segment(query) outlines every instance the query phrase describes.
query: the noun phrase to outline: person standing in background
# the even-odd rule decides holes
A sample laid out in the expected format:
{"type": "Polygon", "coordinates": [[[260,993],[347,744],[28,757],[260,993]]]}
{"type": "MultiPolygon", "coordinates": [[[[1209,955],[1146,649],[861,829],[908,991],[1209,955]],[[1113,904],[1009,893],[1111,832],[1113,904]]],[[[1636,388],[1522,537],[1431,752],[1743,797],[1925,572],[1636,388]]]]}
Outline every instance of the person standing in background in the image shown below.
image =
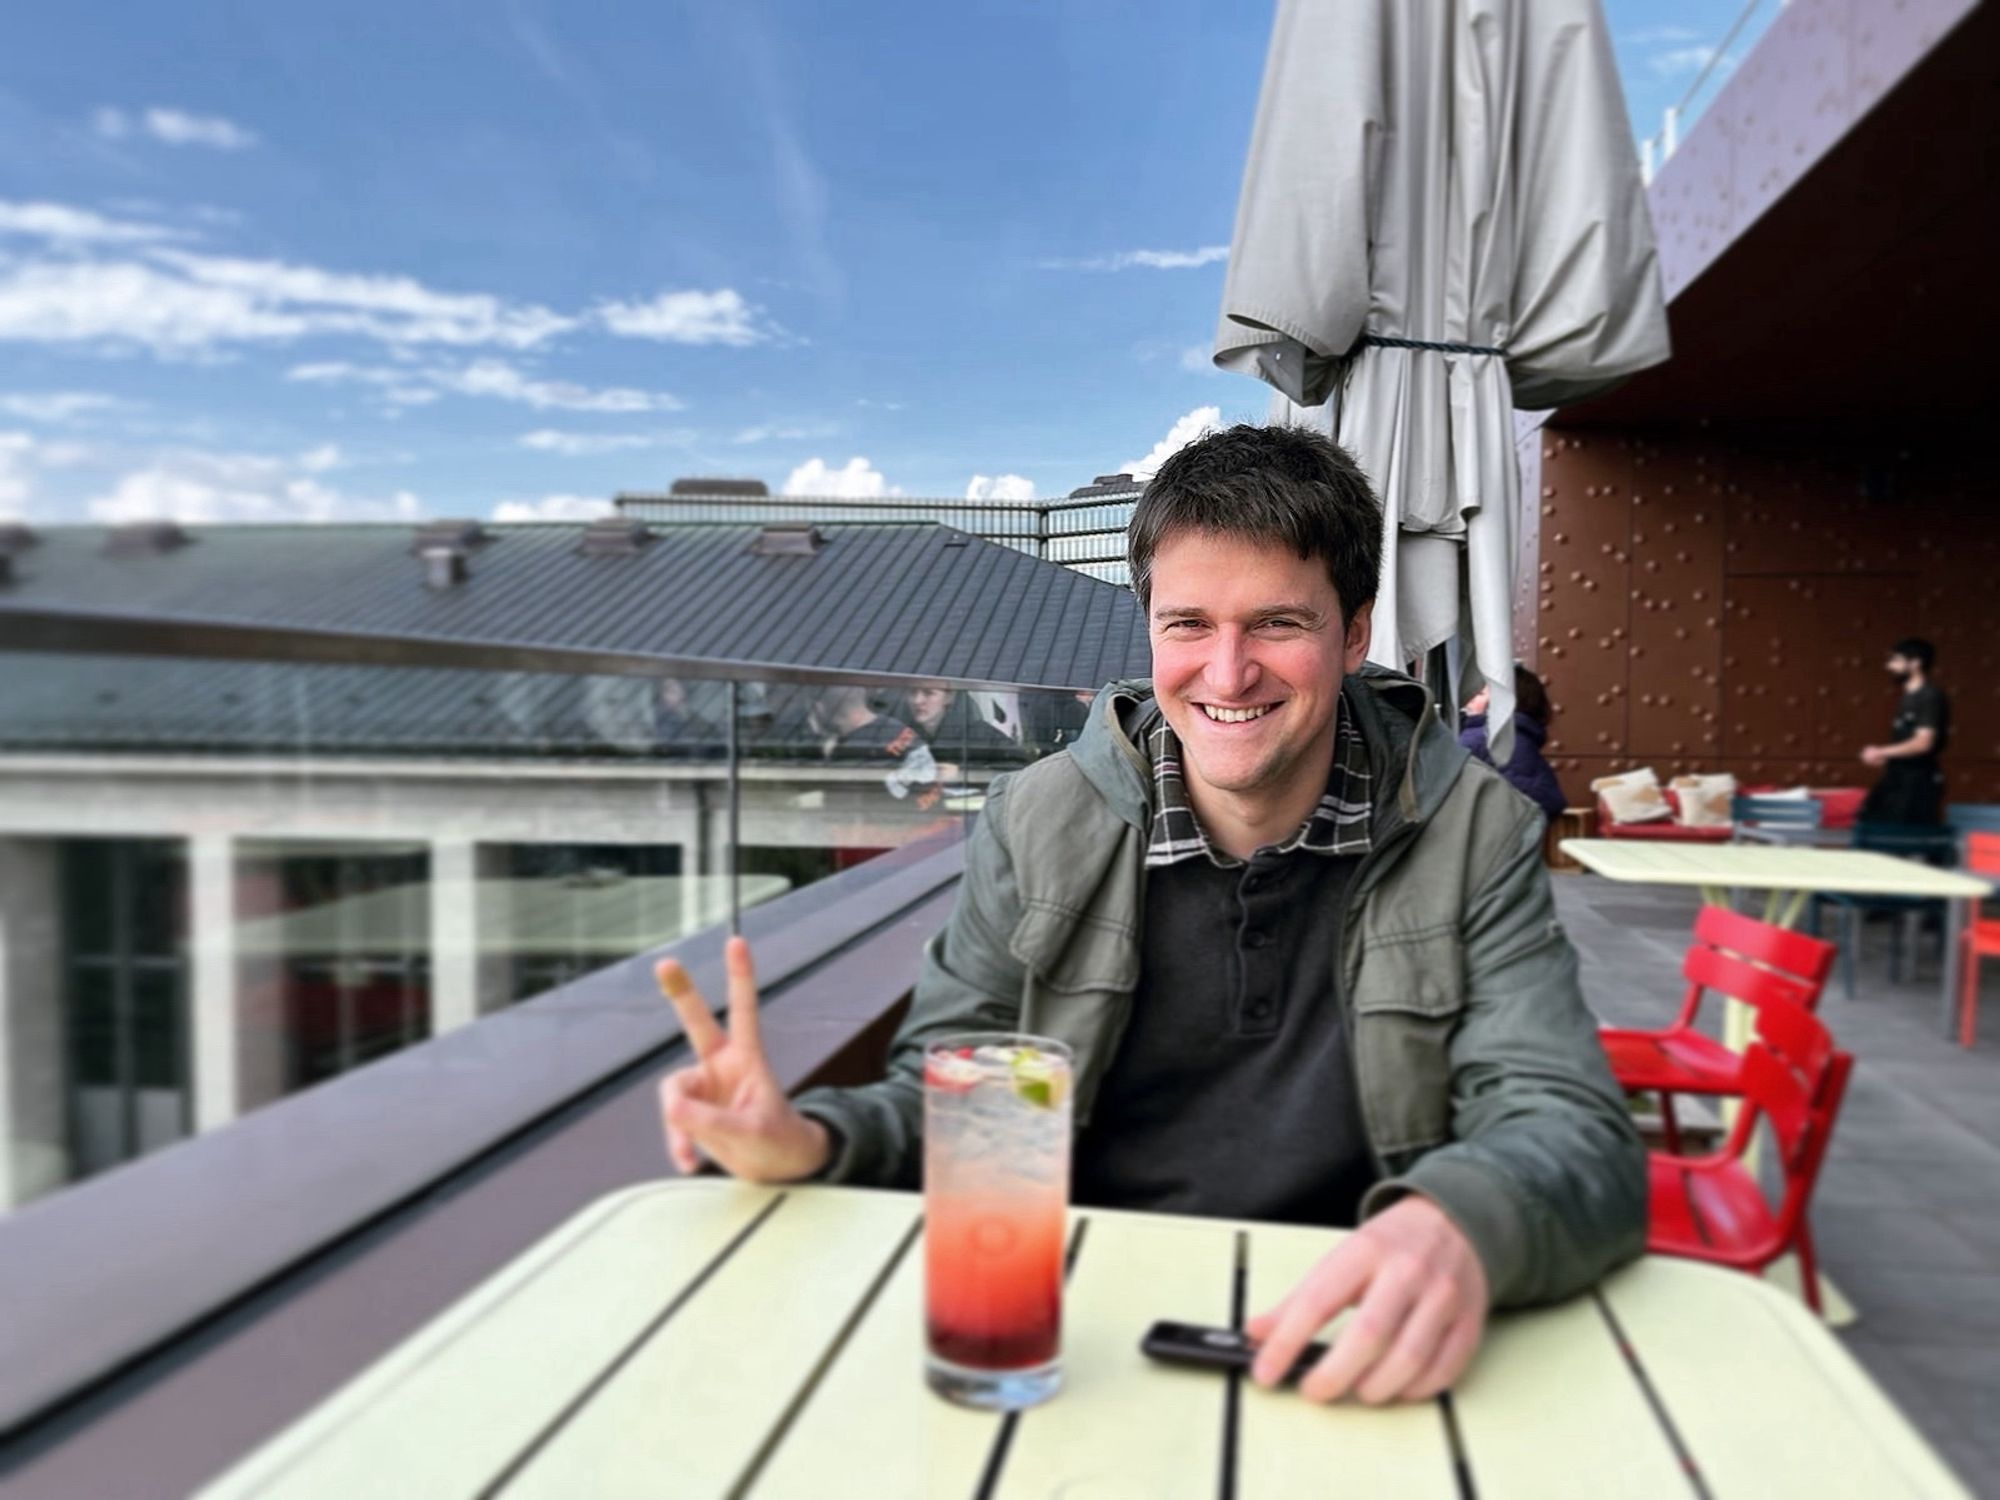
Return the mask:
{"type": "Polygon", "coordinates": [[[1940,823],[1943,800],[1943,780],[1940,759],[1949,739],[1950,708],[1946,695],[1929,679],[1935,660],[1934,646],[1922,638],[1907,638],[1894,645],[1885,667],[1904,687],[1888,744],[1864,746],[1860,759],[1884,772],[1865,800],[1859,815],[1862,822],[1927,825],[1940,823]]]}
{"type": "MultiPolygon", "coordinates": [[[[1515,664],[1514,747],[1507,766],[1499,768],[1504,779],[1541,807],[1551,823],[1565,810],[1566,801],[1555,774],[1543,754],[1551,711],[1547,692],[1540,678],[1523,666],[1515,664]]],[[[1489,694],[1484,688],[1465,705],[1459,741],[1480,760],[1493,764],[1488,744],[1486,718],[1489,694]]]]}

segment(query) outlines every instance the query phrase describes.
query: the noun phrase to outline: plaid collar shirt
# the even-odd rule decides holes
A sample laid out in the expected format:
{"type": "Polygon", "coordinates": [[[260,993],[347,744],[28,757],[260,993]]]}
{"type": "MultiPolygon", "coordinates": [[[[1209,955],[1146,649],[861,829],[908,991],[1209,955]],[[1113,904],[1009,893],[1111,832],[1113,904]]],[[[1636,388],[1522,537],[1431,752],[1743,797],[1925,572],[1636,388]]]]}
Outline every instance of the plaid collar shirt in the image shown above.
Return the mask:
{"type": "MultiPolygon", "coordinates": [[[[1373,802],[1372,779],[1365,742],[1356,726],[1343,689],[1337,711],[1334,751],[1327,787],[1316,807],[1299,829],[1273,852],[1285,855],[1297,850],[1332,856],[1357,856],[1370,851],[1373,802]]],[[[1219,868],[1237,868],[1246,863],[1212,847],[1188,800],[1178,739],[1163,717],[1146,738],[1155,784],[1155,806],[1145,864],[1152,869],[1202,855],[1219,868]]]]}

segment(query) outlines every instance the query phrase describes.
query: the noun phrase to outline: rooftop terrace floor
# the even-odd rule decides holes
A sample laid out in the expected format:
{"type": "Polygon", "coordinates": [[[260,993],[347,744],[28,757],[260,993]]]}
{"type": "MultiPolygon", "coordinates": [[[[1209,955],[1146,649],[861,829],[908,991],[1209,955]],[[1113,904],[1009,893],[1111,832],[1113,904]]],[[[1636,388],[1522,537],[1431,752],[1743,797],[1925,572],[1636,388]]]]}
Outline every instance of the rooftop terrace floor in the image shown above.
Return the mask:
{"type": "MultiPolygon", "coordinates": [[[[1966,1053],[1940,1031],[1937,941],[1928,934],[1915,980],[1899,984],[1888,977],[1889,933],[1879,926],[1868,932],[1854,1001],[1847,1001],[1835,975],[1819,1012],[1857,1062],[1810,1214],[1823,1269],[1860,1313],[1842,1336],[1848,1347],[1978,1494],[2000,1497],[2000,965],[1988,965],[1983,993],[1987,1022],[1978,1049],[1966,1053]]],[[[1584,991],[1601,1019],[1613,1025],[1664,1026],[1680,1002],[1679,963],[1699,904],[1693,892],[1615,884],[1591,874],[1557,876],[1558,909],[1581,956],[1584,991]]]]}

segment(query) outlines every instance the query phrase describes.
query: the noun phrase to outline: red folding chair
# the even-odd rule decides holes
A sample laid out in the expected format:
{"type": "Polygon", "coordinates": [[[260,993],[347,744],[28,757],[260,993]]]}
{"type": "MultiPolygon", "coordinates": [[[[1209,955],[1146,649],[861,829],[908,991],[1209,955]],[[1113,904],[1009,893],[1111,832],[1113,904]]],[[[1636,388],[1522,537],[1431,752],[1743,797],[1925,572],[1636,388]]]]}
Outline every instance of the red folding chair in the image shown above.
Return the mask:
{"type": "Polygon", "coordinates": [[[1678,1018],[1664,1030],[1604,1029],[1599,1034],[1615,1078],[1627,1092],[1659,1094],[1663,1133],[1668,1151],[1679,1153],[1680,1141],[1672,1100],[1675,1094],[1732,1096],[1741,1093],[1742,1056],[1696,1029],[1695,1023],[1706,993],[1711,990],[1757,1008],[1774,999],[1813,1011],[1839,952],[1834,945],[1712,905],[1699,914],[1681,972],[1690,983],[1678,1018]]]}
{"type": "Polygon", "coordinates": [[[1829,1142],[1854,1058],[1836,1049],[1825,1026],[1809,1012],[1784,1002],[1772,1002],[1759,1009],[1757,1038],[1743,1053],[1741,1080],[1745,1105],[1723,1150],[1697,1159],[1650,1152],[1648,1250],[1758,1272],[1788,1251],[1797,1252],[1805,1299],[1816,1313],[1821,1311],[1816,1262],[1807,1216],[1810,1197],[1829,1142]],[[1777,1209],[1771,1208],[1744,1157],[1759,1119],[1769,1122],[1784,1187],[1777,1209]]]}
{"type": "MultiPolygon", "coordinates": [[[[1968,922],[1961,941],[1959,1014],[1961,1046],[1969,1049],[1974,1045],[1979,983],[1979,966],[1982,958],[2000,957],[2000,916],[1981,916],[1976,905],[1972,920],[1968,922]]],[[[1976,874],[2000,877],[2000,833],[1975,832],[1968,835],[1963,868],[1976,874]]]]}

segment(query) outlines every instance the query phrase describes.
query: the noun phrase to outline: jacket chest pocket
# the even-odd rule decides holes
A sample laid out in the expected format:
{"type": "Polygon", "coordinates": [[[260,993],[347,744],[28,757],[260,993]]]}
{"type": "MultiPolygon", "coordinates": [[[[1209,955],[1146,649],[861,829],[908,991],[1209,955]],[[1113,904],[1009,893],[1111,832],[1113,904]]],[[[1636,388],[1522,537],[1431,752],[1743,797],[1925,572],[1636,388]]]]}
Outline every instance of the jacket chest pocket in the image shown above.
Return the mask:
{"type": "Polygon", "coordinates": [[[1455,927],[1413,934],[1371,937],[1364,949],[1353,987],[1353,1051],[1362,1110],[1369,1137],[1379,1155],[1427,1150],[1451,1139],[1452,1075],[1450,1047],[1465,1005],[1463,944],[1455,927]]]}
{"type": "Polygon", "coordinates": [[[1020,1023],[1022,1031],[1059,1040],[1071,1046],[1075,1060],[1075,1120],[1079,1128],[1089,1120],[1097,1089],[1129,1016],[1132,992],[1138,980],[1139,955],[1136,936],[1132,929],[1094,921],[1058,907],[1028,907],[1009,946],[1026,971],[1020,1023]]]}

